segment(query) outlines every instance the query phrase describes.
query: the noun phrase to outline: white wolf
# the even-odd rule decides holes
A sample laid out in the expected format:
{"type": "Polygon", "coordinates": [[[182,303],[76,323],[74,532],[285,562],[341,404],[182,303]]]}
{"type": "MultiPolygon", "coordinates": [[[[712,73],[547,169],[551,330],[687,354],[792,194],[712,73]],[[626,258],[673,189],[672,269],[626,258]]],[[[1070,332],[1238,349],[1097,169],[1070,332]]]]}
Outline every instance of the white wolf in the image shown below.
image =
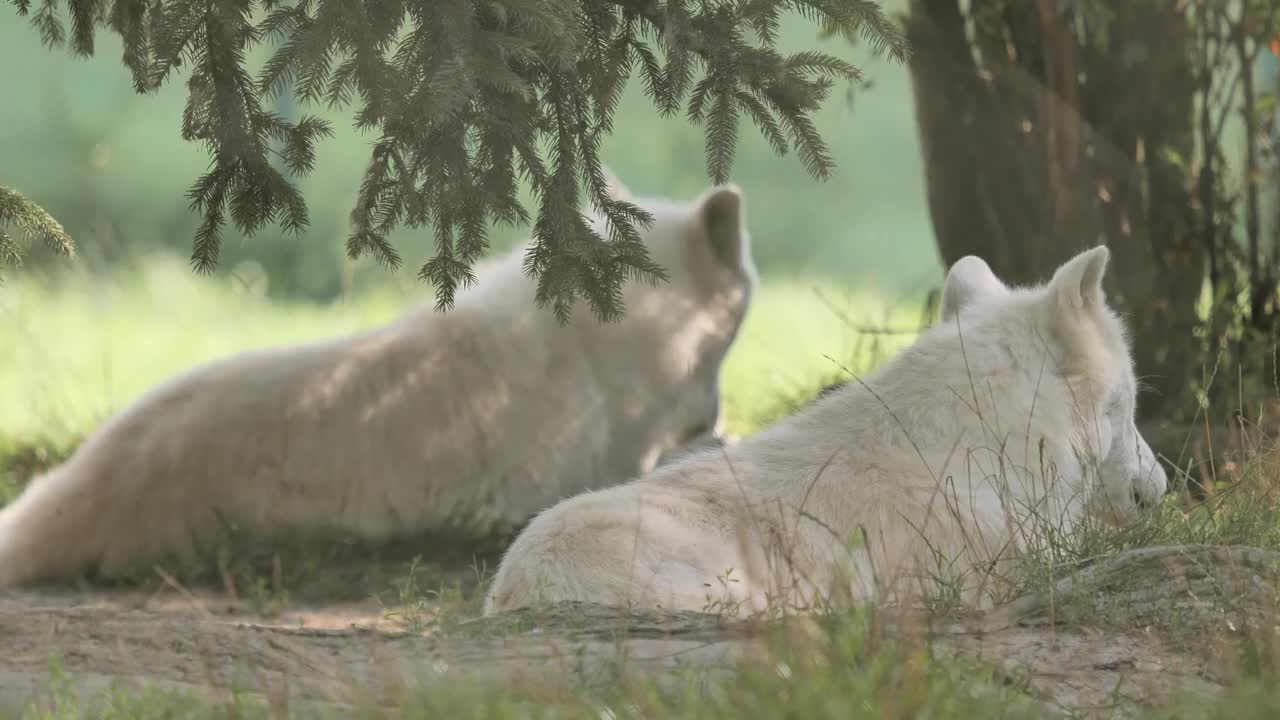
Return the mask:
{"type": "Polygon", "coordinates": [[[522,271],[523,247],[480,268],[478,285],[458,294],[455,307],[442,315],[426,304],[384,327],[340,339],[242,354],[183,373],[141,396],[88,438],[66,463],[37,479],[0,516],[0,586],[91,572],[109,577],[162,553],[189,557],[215,540],[227,525],[260,532],[323,528],[377,541],[429,530],[452,530],[462,537],[512,529],[563,497],[640,475],[656,466],[661,455],[716,429],[719,369],[746,315],[756,282],[741,191],[734,185],[711,188],[693,203],[634,197],[614,181],[612,191],[651,211],[655,223],[641,231],[652,258],[669,272],[667,284],[627,283],[625,317],[617,323],[599,323],[584,306],[562,327],[548,310],[535,308],[532,280],[522,271]]]}
{"type": "Polygon", "coordinates": [[[1136,386],[1123,325],[1107,306],[1101,285],[1109,254],[1100,246],[1070,259],[1045,287],[1008,289],[978,257],[963,258],[947,273],[941,321],[906,350],[862,381],[852,381],[782,422],[726,448],[701,451],[627,484],[575,496],[538,514],[506,552],[486,600],[486,613],[567,600],[734,613],[811,609],[826,604],[875,599],[906,601],[951,564],[965,602],[985,605],[981,572],[970,572],[1034,540],[1038,532],[1090,516],[1116,521],[1158,504],[1166,491],[1167,477],[1134,425],[1136,386]]]}

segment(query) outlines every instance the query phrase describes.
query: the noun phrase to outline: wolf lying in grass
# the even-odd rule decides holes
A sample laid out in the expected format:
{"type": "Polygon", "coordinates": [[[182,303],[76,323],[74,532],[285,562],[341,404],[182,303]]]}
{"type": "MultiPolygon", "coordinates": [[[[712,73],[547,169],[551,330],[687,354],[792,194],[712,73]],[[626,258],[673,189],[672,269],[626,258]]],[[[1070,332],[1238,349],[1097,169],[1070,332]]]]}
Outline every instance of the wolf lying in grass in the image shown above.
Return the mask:
{"type": "Polygon", "coordinates": [[[852,381],[799,413],[735,445],[701,451],[627,484],[570,498],[536,516],[506,552],[486,600],[486,613],[567,600],[735,613],[803,609],[863,600],[919,600],[931,582],[957,583],[964,602],[983,605],[983,571],[1048,530],[1061,532],[1085,516],[1120,520],[1157,505],[1167,490],[1167,477],[1134,425],[1136,383],[1123,326],[1107,305],[1101,285],[1110,254],[1100,246],[1065,262],[1045,287],[1007,289],[978,257],[963,258],[947,273],[940,324],[863,381],[852,381]]]}
{"type": "Polygon", "coordinates": [[[317,529],[379,541],[427,531],[451,531],[464,538],[508,531],[563,497],[637,476],[655,467],[662,455],[715,430],[719,412],[719,369],[744,318],[757,283],[740,190],[731,186],[712,188],[691,204],[633,197],[615,181],[614,193],[650,211],[655,221],[643,234],[652,258],[670,274],[667,284],[627,283],[625,318],[602,324],[581,307],[567,327],[534,305],[534,286],[522,270],[523,246],[479,269],[479,284],[458,294],[455,307],[443,315],[424,305],[382,328],[339,339],[237,355],[187,372],[146,393],[104,424],[68,461],[34,482],[0,513],[0,586],[82,574],[116,575],[161,555],[189,558],[216,542],[228,525],[256,533],[317,529]]]}

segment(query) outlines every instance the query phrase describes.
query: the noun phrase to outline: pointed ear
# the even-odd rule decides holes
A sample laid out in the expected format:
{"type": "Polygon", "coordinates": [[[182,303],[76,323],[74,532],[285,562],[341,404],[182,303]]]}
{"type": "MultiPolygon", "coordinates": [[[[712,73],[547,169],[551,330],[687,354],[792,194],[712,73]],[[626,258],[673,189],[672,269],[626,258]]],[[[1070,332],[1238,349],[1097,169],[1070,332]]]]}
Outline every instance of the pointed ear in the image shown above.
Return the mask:
{"type": "Polygon", "coordinates": [[[979,257],[970,255],[961,258],[952,265],[945,279],[941,308],[941,321],[946,322],[955,318],[959,312],[979,299],[1000,296],[1008,293],[1008,289],[994,274],[986,262],[979,257]]]}
{"type": "Polygon", "coordinates": [[[1086,308],[1096,308],[1105,304],[1105,296],[1102,285],[1109,259],[1109,249],[1104,246],[1098,246],[1077,255],[1058,268],[1049,283],[1049,291],[1060,312],[1073,313],[1086,308]]]}
{"type": "Polygon", "coordinates": [[[618,201],[629,201],[633,199],[633,193],[627,188],[613,171],[608,166],[602,166],[601,168],[607,187],[607,191],[611,199],[618,201]]]}
{"type": "Polygon", "coordinates": [[[742,268],[745,255],[748,251],[746,247],[747,240],[745,226],[743,193],[737,185],[729,184],[713,188],[706,192],[698,203],[698,212],[714,255],[725,264],[733,268],[742,268]]]}

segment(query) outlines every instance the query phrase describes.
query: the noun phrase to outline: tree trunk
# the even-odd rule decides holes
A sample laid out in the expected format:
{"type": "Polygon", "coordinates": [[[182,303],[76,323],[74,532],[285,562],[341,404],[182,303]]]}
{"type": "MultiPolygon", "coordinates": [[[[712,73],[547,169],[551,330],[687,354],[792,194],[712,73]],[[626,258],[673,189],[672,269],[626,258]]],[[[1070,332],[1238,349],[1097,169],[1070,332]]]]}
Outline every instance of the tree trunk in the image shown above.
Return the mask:
{"type": "Polygon", "coordinates": [[[906,30],[914,48],[910,63],[930,210],[941,258],[948,266],[966,254],[980,254],[1007,283],[1042,282],[1065,259],[1086,248],[1105,243],[1114,251],[1109,295],[1129,322],[1139,374],[1154,391],[1141,402],[1143,417],[1166,417],[1175,409],[1191,409],[1187,378],[1200,374],[1195,309],[1203,277],[1203,255],[1196,249],[1188,181],[1180,161],[1194,151],[1192,40],[1184,10],[1161,0],[1139,0],[1115,5],[1103,28],[1089,26],[1098,19],[1075,17],[1070,5],[1048,0],[1021,3],[973,0],[966,15],[957,0],[911,0],[906,30]]]}

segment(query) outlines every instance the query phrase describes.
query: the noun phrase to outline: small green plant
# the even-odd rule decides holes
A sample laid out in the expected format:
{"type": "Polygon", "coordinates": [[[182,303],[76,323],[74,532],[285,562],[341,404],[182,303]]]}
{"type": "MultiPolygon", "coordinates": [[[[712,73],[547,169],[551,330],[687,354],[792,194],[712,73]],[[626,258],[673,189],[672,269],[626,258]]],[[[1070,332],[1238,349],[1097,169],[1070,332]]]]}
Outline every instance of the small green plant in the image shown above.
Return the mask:
{"type": "Polygon", "coordinates": [[[717,575],[716,580],[720,587],[721,592],[719,596],[715,596],[710,590],[706,593],[706,601],[702,609],[703,613],[722,615],[728,617],[736,616],[745,602],[730,586],[740,584],[740,579],[734,576],[734,568],[727,568],[723,574],[717,575]]]}
{"type": "Polygon", "coordinates": [[[485,580],[481,566],[473,566],[476,578],[475,586],[469,593],[461,577],[444,578],[434,590],[423,586],[427,573],[422,564],[421,556],[415,556],[408,564],[405,574],[391,582],[394,589],[395,602],[389,607],[380,594],[375,596],[385,618],[411,633],[423,633],[429,631],[446,634],[456,632],[464,621],[478,616],[485,580]]]}
{"type": "Polygon", "coordinates": [[[289,592],[271,579],[260,576],[253,579],[249,587],[248,596],[248,601],[252,610],[257,614],[266,617],[276,617],[287,607],[289,600],[289,592]]]}
{"type": "Polygon", "coordinates": [[[396,604],[392,607],[386,606],[380,596],[376,598],[383,610],[384,617],[411,633],[422,633],[427,630],[435,613],[435,609],[428,596],[427,592],[420,587],[419,578],[421,556],[416,556],[410,561],[405,576],[392,582],[396,590],[396,604]]]}

